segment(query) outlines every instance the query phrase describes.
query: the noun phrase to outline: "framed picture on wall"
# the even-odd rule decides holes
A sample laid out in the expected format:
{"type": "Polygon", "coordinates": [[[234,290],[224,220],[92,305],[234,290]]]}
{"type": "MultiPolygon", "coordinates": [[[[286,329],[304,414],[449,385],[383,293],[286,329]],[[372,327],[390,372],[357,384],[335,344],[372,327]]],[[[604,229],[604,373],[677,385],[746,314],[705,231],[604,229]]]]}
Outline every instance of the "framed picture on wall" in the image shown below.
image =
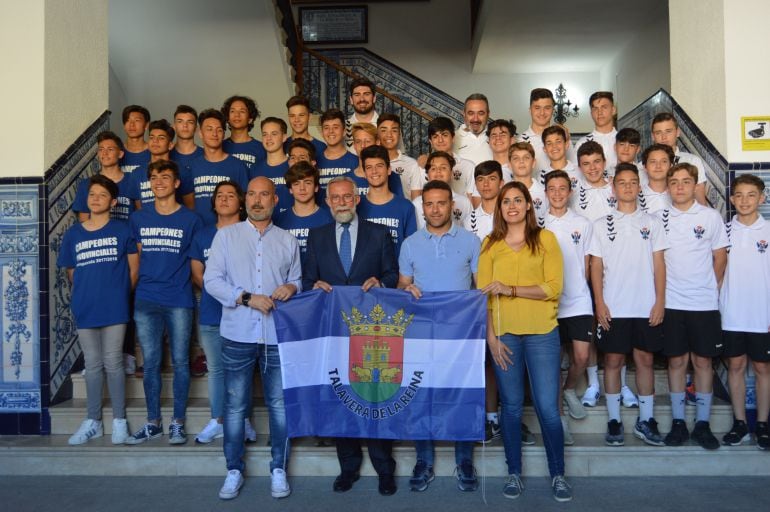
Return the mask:
{"type": "Polygon", "coordinates": [[[304,7],[299,7],[299,18],[302,38],[305,43],[319,44],[352,43],[368,43],[368,9],[366,5],[354,6],[304,7]]]}

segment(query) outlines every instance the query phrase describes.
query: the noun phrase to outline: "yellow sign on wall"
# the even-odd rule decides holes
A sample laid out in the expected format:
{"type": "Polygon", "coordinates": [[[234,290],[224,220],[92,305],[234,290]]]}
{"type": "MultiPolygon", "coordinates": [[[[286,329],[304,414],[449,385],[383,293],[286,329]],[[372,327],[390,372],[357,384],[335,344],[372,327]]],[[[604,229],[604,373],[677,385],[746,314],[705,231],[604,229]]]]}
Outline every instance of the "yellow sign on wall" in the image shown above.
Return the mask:
{"type": "Polygon", "coordinates": [[[770,116],[757,116],[753,117],[741,117],[742,133],[742,151],[766,151],[770,150],[770,116]]]}

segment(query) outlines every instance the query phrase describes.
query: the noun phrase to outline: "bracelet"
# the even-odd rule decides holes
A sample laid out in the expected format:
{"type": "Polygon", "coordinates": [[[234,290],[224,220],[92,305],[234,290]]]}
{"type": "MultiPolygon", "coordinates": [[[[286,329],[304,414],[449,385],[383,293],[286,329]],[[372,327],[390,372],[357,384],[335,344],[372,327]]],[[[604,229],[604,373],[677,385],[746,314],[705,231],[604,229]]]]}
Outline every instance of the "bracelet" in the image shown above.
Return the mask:
{"type": "Polygon", "coordinates": [[[511,287],[512,289],[512,297],[517,297],[517,288],[515,285],[511,287]]]}

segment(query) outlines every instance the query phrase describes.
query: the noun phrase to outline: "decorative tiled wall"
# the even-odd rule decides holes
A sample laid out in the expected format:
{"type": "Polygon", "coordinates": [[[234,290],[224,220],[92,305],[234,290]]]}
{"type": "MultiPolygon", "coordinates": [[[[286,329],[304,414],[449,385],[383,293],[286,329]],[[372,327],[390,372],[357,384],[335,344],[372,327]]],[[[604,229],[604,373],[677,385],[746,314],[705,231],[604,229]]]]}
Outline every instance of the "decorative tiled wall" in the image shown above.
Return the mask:
{"type": "Polygon", "coordinates": [[[96,172],[96,135],[108,127],[109,112],[105,112],[76,141],[41,178],[0,179],[0,330],[2,334],[0,341],[0,434],[45,434],[50,432],[49,406],[57,397],[64,398],[62,385],[81,352],[69,307],[70,286],[64,274],[56,268],[55,262],[62,235],[75,219],[70,210],[78,180],[96,172]]]}

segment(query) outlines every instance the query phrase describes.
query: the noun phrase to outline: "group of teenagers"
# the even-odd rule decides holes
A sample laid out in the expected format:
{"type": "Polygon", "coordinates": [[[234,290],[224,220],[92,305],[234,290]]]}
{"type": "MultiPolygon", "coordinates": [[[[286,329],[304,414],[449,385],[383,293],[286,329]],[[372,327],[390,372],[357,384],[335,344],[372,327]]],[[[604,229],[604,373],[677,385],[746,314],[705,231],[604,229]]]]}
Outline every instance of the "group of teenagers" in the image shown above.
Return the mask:
{"type": "MultiPolygon", "coordinates": [[[[333,108],[319,116],[323,142],[309,134],[310,105],[299,95],[286,102],[289,123],[275,116],[261,119],[261,142],[249,134],[260,114],[252,98],[229,97],[219,110],[178,106],[171,121],[151,119],[146,108],[132,104],[123,110],[125,141],[110,131],[98,135],[98,173],[80,183],[73,205],[79,221],[62,238],[57,262],[72,282],[71,306],[85,360],[87,417],[68,441],[75,446],[102,435],[102,389],[105,374],[112,405],[112,443],[139,444],[163,436],[160,401],[163,342],[168,339],[173,367],[173,415],[167,432],[170,444],[186,443],[185,417],[190,381],[190,342],[196,337],[206,356],[211,420],[194,439],[203,444],[222,437],[228,473],[218,496],[234,499],[244,482],[244,442],[257,440],[250,421],[252,372],[259,365],[270,427],[272,497],[283,498],[291,493],[286,473],[289,449],[272,308],[302,291],[347,286],[400,288],[418,300],[423,293],[477,289],[487,295],[486,441],[502,437],[508,473],[502,494],[511,499],[522,494],[522,445],[535,442],[522,420],[525,395],[529,394],[540,424],[555,500],[571,501],[573,491],[564,476],[564,445],[574,444],[567,419],[582,420],[601,395],[597,360],[603,356],[608,446],[626,442],[620,406],[639,409],[632,434],[651,446],[679,446],[691,439],[707,450],[721,446],[709,426],[715,357],[727,358],[734,422],[721,443],[735,446],[751,440],[745,409],[745,371],[750,360],[756,377],[757,422],[754,432],[759,449],[770,449],[770,258],[767,253],[770,227],[759,213],[766,186],[756,175],[740,175],[729,187],[736,214],[727,224],[706,203],[706,170],[698,157],[678,149],[678,121],[669,113],[656,114],[651,126],[653,144],[640,152],[641,134],[632,128],[617,129],[613,93],[598,91],[589,100],[595,129],[572,146],[567,128],[553,123],[554,96],[548,88],[531,90],[529,128],[520,135],[511,121],[491,118],[487,97],[473,93],[465,101],[461,126],[439,116],[428,125],[430,152],[415,159],[404,154],[398,115],[375,112],[375,86],[359,78],[349,86],[352,116],[333,108]],[[147,423],[130,435],[125,412],[124,342],[132,320],[142,352],[147,423]],[[655,421],[653,360],[657,353],[667,358],[672,424],[664,437],[655,421]],[[692,364],[696,420],[691,431],[685,422],[686,376],[692,364]],[[636,394],[624,383],[627,357],[634,361],[636,394]],[[588,387],[579,399],[576,387],[585,374],[588,387]],[[562,360],[570,360],[563,380],[562,360]]],[[[334,492],[347,492],[359,478],[362,455],[360,439],[335,439],[341,470],[333,485],[334,492]]],[[[391,440],[371,439],[365,441],[384,496],[397,492],[391,440]]],[[[417,441],[410,490],[425,491],[434,477],[433,441],[417,441]]],[[[478,488],[472,443],[455,443],[457,486],[464,492],[478,488]]]]}

